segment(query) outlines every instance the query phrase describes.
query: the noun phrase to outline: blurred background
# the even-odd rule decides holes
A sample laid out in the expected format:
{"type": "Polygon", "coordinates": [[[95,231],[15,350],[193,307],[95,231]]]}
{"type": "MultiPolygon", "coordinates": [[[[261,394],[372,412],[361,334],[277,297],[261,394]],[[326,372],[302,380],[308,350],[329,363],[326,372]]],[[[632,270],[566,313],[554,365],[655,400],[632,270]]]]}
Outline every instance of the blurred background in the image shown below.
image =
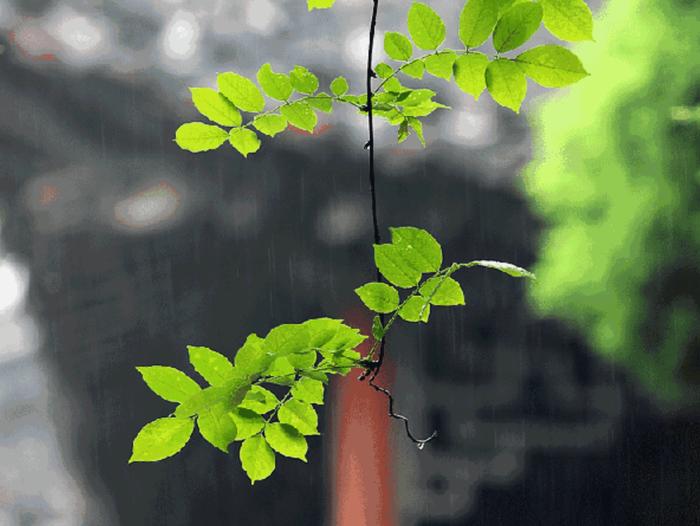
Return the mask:
{"type": "MultiPolygon", "coordinates": [[[[168,410],[147,389],[133,367],[159,363],[186,367],[186,344],[206,345],[231,356],[252,330],[264,335],[273,325],[327,315],[366,327],[370,321],[352,290],[373,276],[364,119],[345,108],[323,116],[314,135],[287,131],[246,162],[230,148],[200,156],[181,151],[171,142],[178,124],[195,117],[187,86],[214,86],[217,72],[234,69],[251,77],[264,61],[285,72],[298,62],[318,73],[325,89],[334,75],[345,74],[355,92],[362,91],[370,0],[339,0],[332,10],[307,13],[303,0],[0,0],[0,525],[410,525],[700,525],[700,414],[697,403],[700,380],[700,4],[684,0],[610,0],[589,3],[597,13],[596,42],[575,46],[592,77],[554,95],[532,84],[522,116],[497,107],[486,94],[477,103],[441,80],[426,80],[454,110],[434,114],[426,128],[428,150],[412,139],[397,147],[392,129],[379,125],[377,132],[379,220],[382,226],[414,225],[429,229],[443,244],[447,260],[501,259],[534,269],[540,279],[532,286],[484,270],[461,275],[469,307],[434,311],[429,326],[403,328],[391,337],[383,382],[393,387],[399,411],[410,416],[417,434],[439,430],[439,438],[420,452],[385,414],[384,400],[352,377],[333,386],[322,414],[323,436],[311,443],[308,465],[285,459],[271,479],[251,486],[240,469],[235,445],[228,458],[196,437],[180,455],[159,464],[127,465],[132,438],[141,426],[168,410]]],[[[403,30],[408,1],[382,0],[379,30],[403,30]]],[[[438,0],[429,2],[448,22],[456,20],[462,3],[438,0]]],[[[543,30],[534,41],[551,39],[543,30]]]]}

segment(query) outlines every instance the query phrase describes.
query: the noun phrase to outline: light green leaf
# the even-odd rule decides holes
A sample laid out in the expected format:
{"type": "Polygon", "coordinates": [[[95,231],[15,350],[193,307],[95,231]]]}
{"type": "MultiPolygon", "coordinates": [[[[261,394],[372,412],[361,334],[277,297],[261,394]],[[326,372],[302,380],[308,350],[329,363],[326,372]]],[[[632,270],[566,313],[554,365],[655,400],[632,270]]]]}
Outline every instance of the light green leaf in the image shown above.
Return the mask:
{"type": "Polygon", "coordinates": [[[374,71],[379,78],[385,79],[390,77],[394,72],[392,67],[385,63],[380,63],[375,66],[374,71]]]}
{"type": "Polygon", "coordinates": [[[247,158],[249,154],[257,152],[261,146],[261,142],[256,133],[248,128],[234,128],[230,130],[229,139],[230,144],[242,155],[247,158]]]}
{"type": "Polygon", "coordinates": [[[253,125],[257,130],[266,135],[273,137],[287,129],[287,125],[288,123],[286,117],[276,114],[257,115],[253,121],[253,125]]]}
{"type": "Polygon", "coordinates": [[[228,453],[228,447],[235,439],[237,435],[237,429],[235,424],[229,414],[229,408],[224,404],[219,404],[204,411],[198,415],[197,423],[200,433],[205,440],[224,453],[228,453]]]}
{"type": "Polygon", "coordinates": [[[349,90],[349,86],[348,82],[345,77],[339,76],[332,81],[330,87],[332,93],[336,96],[342,96],[346,94],[349,90]]]}
{"type": "Polygon", "coordinates": [[[293,367],[296,370],[307,370],[313,368],[316,362],[317,356],[316,351],[310,351],[308,352],[292,354],[285,357],[293,367]]]}
{"type": "Polygon", "coordinates": [[[395,311],[399,304],[399,295],[397,290],[393,287],[385,283],[372,282],[355,289],[355,293],[359,296],[363,303],[372,311],[380,313],[389,313],[395,311]]]}
{"type": "Polygon", "coordinates": [[[278,412],[278,418],[281,423],[285,423],[290,425],[304,435],[318,435],[318,419],[315,409],[309,404],[299,400],[291,399],[284,403],[280,408],[278,412]]]}
{"type": "Polygon", "coordinates": [[[270,366],[263,374],[264,377],[270,377],[265,380],[270,383],[281,385],[290,385],[294,382],[295,376],[295,368],[292,364],[289,357],[296,355],[289,355],[275,358],[270,366]]]}
{"type": "Polygon", "coordinates": [[[136,462],[153,462],[165,459],[176,454],[187,444],[194,428],[194,421],[189,418],[160,418],[145,425],[139,432],[133,442],[133,448],[129,463],[136,462]]]}
{"type": "Polygon", "coordinates": [[[439,277],[434,277],[425,281],[419,289],[420,293],[424,298],[429,300],[432,305],[439,306],[447,306],[464,305],[465,301],[462,289],[459,283],[450,277],[443,278],[439,277]]]}
{"type": "Polygon", "coordinates": [[[392,244],[384,244],[380,245],[374,245],[374,257],[375,265],[383,276],[392,284],[402,288],[410,288],[416,286],[420,280],[421,272],[417,270],[406,261],[406,257],[398,247],[392,244]]]}
{"type": "Polygon", "coordinates": [[[256,435],[245,440],[241,446],[239,453],[241,463],[244,470],[253,484],[257,481],[265,479],[271,475],[275,468],[275,454],[266,441],[261,435],[256,435]]]}
{"type": "Polygon", "coordinates": [[[218,74],[217,79],[218,88],[220,92],[237,107],[243,111],[256,113],[264,110],[265,102],[264,98],[257,86],[249,79],[232,71],[218,74]]]}
{"type": "Polygon", "coordinates": [[[299,459],[305,462],[307,461],[306,456],[308,445],[305,437],[297,430],[289,424],[273,423],[267,425],[264,432],[268,444],[278,453],[291,458],[299,459]]]}
{"type": "Polygon", "coordinates": [[[424,74],[425,68],[424,61],[418,60],[405,65],[401,70],[405,74],[410,77],[418,79],[422,79],[424,74]]]}
{"type": "Polygon", "coordinates": [[[240,407],[239,407],[232,410],[228,415],[233,421],[237,429],[235,440],[241,441],[257,434],[264,428],[265,422],[261,415],[253,411],[240,407]]]}
{"type": "Polygon", "coordinates": [[[266,63],[257,71],[257,79],[259,84],[268,96],[276,100],[285,101],[292,95],[293,91],[292,85],[288,76],[281,73],[277,73],[272,70],[271,64],[266,63]]]}
{"type": "Polygon", "coordinates": [[[407,120],[403,120],[400,124],[397,131],[397,142],[400,144],[406,140],[410,134],[407,120]]]}
{"type": "Polygon", "coordinates": [[[306,102],[302,102],[300,101],[284,106],[280,109],[281,113],[286,117],[290,124],[300,129],[312,133],[317,123],[317,117],[310,105],[306,102]]]}
{"type": "Polygon", "coordinates": [[[342,320],[327,318],[318,318],[305,321],[302,325],[307,328],[309,335],[309,348],[320,348],[333,339],[340,329],[342,324],[342,320]]]}
{"type": "Polygon", "coordinates": [[[176,131],[175,141],[180,148],[195,153],[216,149],[222,145],[228,137],[228,132],[217,126],[196,122],[182,124],[176,131]]]}
{"type": "Polygon", "coordinates": [[[453,74],[453,65],[457,57],[454,51],[449,50],[435,55],[431,55],[425,58],[424,61],[427,72],[436,77],[449,81],[453,74]]]}
{"type": "Polygon", "coordinates": [[[409,39],[401,33],[395,32],[386,32],[384,39],[384,49],[388,56],[397,61],[407,61],[413,56],[413,47],[409,39]]]}
{"type": "Polygon", "coordinates": [[[542,86],[550,88],[564,87],[577,82],[588,75],[581,62],[577,56],[567,49],[557,45],[544,45],[536,47],[521,54],[515,60],[529,77],[542,86]]]}
{"type": "Polygon", "coordinates": [[[555,36],[566,41],[573,41],[592,40],[593,22],[592,14],[590,9],[583,0],[540,0],[544,11],[543,19],[545,27],[555,36]]]}
{"type": "Polygon", "coordinates": [[[246,376],[257,375],[268,368],[273,358],[267,354],[263,348],[263,339],[255,334],[250,334],[247,338],[244,344],[237,352],[234,358],[235,369],[246,376]]]}
{"type": "Polygon", "coordinates": [[[318,78],[306,68],[302,66],[296,65],[290,73],[290,78],[293,88],[297,90],[298,92],[311,95],[318,89],[319,83],[318,78]]]}
{"type": "Polygon", "coordinates": [[[279,402],[278,398],[270,391],[258,385],[253,385],[248,392],[243,400],[239,405],[240,408],[247,409],[252,411],[261,415],[273,410],[279,402]]]}
{"type": "Polygon", "coordinates": [[[425,148],[426,144],[423,132],[423,125],[421,121],[414,117],[408,117],[407,121],[408,121],[409,126],[413,129],[422,145],[425,148]]]}
{"type": "Polygon", "coordinates": [[[399,101],[401,105],[405,107],[410,106],[418,106],[426,102],[431,100],[436,94],[433,90],[421,88],[408,91],[401,94],[399,101]]]}
{"type": "Polygon", "coordinates": [[[449,107],[439,103],[432,101],[427,101],[419,105],[408,107],[403,108],[403,115],[407,117],[424,117],[429,115],[436,110],[449,107]]]}
{"type": "Polygon", "coordinates": [[[494,100],[499,104],[512,110],[517,113],[519,113],[521,105],[527,93],[527,81],[524,72],[517,64],[506,59],[499,59],[490,63],[486,71],[486,82],[489,92],[494,100]]]}
{"type": "Polygon", "coordinates": [[[221,403],[225,403],[232,407],[238,405],[244,398],[250,387],[250,382],[248,377],[242,375],[235,370],[233,375],[220,385],[209,387],[198,392],[179,405],[175,410],[175,415],[179,417],[187,417],[199,414],[208,409],[221,403]]]}
{"type": "Polygon", "coordinates": [[[430,306],[427,301],[427,300],[419,296],[413,296],[408,299],[401,308],[398,313],[400,317],[406,321],[413,322],[417,322],[419,321],[427,323],[430,313],[430,306]]]}
{"type": "Polygon", "coordinates": [[[364,341],[367,337],[359,333],[358,329],[343,324],[339,326],[338,330],[331,340],[321,346],[322,351],[343,350],[354,349],[364,341]]]}
{"type": "Polygon", "coordinates": [[[227,357],[206,347],[188,346],[189,360],[196,371],[211,385],[219,385],[226,381],[233,373],[233,366],[227,357]]]}
{"type": "Polygon", "coordinates": [[[319,405],[323,405],[324,387],[322,382],[311,378],[306,377],[300,379],[292,386],[291,393],[294,398],[301,401],[319,405]]]}
{"type": "Polygon", "coordinates": [[[411,266],[420,272],[437,272],[442,264],[443,256],[441,246],[433,236],[425,230],[414,227],[392,227],[390,230],[393,244],[399,248],[403,256],[411,266]]]}
{"type": "Polygon", "coordinates": [[[494,0],[468,0],[461,12],[460,16],[459,37],[466,48],[474,48],[479,46],[484,43],[491,34],[495,26],[498,19],[498,6],[494,0]]]}
{"type": "Polygon", "coordinates": [[[221,94],[214,90],[209,88],[190,88],[193,102],[198,111],[207,118],[216,123],[225,126],[239,126],[242,122],[242,116],[234,104],[221,94]]]}
{"type": "Polygon", "coordinates": [[[167,401],[181,403],[188,399],[201,390],[201,387],[193,380],[181,371],[172,367],[162,366],[148,366],[136,368],[142,376],[144,381],[152,391],[160,397],[167,401]]]}
{"type": "Polygon", "coordinates": [[[485,75],[487,67],[489,63],[488,58],[482,53],[475,52],[464,55],[458,57],[454,65],[454,75],[457,86],[463,91],[471,95],[477,100],[486,87],[485,75]]]}
{"type": "Polygon", "coordinates": [[[336,0],[307,0],[307,7],[308,11],[316,9],[326,9],[331,8],[334,4],[336,0]]]}
{"type": "Polygon", "coordinates": [[[311,107],[326,113],[331,113],[333,109],[333,98],[329,95],[323,92],[319,92],[316,96],[308,98],[307,101],[311,107]]]}
{"type": "Polygon", "coordinates": [[[302,324],[284,324],[276,327],[271,330],[266,337],[262,348],[271,356],[284,356],[293,353],[303,352],[309,350],[310,333],[308,328],[302,324]]]}
{"type": "Polygon", "coordinates": [[[507,274],[513,277],[536,279],[534,274],[524,269],[513,264],[495,261],[483,260],[471,262],[469,266],[479,266],[498,270],[507,274]]]}
{"type": "Polygon", "coordinates": [[[493,41],[495,49],[500,52],[504,52],[512,50],[520,46],[529,40],[532,35],[537,31],[542,20],[543,14],[542,6],[538,3],[532,2],[524,2],[511,7],[498,22],[493,35],[493,41]]]}
{"type": "Polygon", "coordinates": [[[444,23],[438,14],[426,4],[419,2],[414,2],[408,12],[408,29],[411,37],[416,45],[420,48],[426,50],[436,50],[445,39],[446,31],[444,23]]]}

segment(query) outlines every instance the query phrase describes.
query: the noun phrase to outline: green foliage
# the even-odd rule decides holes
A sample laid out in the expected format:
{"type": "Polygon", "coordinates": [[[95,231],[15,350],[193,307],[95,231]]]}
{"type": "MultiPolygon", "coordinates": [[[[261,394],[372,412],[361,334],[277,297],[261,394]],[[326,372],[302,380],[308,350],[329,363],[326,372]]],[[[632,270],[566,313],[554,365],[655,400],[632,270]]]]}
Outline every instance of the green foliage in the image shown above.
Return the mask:
{"type": "Polygon", "coordinates": [[[535,156],[525,174],[525,187],[534,207],[547,226],[543,234],[536,271],[538,279],[531,289],[532,302],[543,316],[560,318],[579,331],[594,350],[626,373],[663,404],[689,405],[698,403],[697,355],[700,338],[698,291],[700,257],[700,126],[677,118],[674,108],[696,106],[700,76],[700,55],[694,53],[700,28],[700,3],[667,0],[608,2],[596,33],[596,46],[576,48],[591,67],[591,77],[566,95],[546,102],[535,116],[533,135],[535,156]]]}
{"type": "MultiPolygon", "coordinates": [[[[433,99],[438,95],[431,90],[404,86],[398,78],[422,79],[425,72],[449,82],[453,80],[461,90],[477,99],[486,88],[495,102],[518,113],[527,92],[526,76],[544,87],[557,88],[568,86],[586,77],[587,73],[577,56],[570,51],[557,45],[539,46],[511,58],[503,54],[521,47],[543,23],[551,33],[564,41],[592,40],[593,19],[590,10],[582,0],[466,0],[455,31],[466,49],[458,50],[441,47],[447,36],[447,26],[438,13],[425,3],[413,2],[407,13],[408,36],[399,32],[387,32],[384,37],[384,50],[389,58],[398,63],[395,67],[385,63],[376,64],[373,69],[380,81],[371,94],[373,113],[397,128],[397,143],[405,142],[413,133],[425,147],[422,120],[437,110],[449,108],[433,99]],[[493,57],[475,50],[486,43],[490,36],[498,53],[493,57]],[[419,57],[414,54],[415,48],[429,52],[419,57]]],[[[202,115],[217,124],[232,128],[229,135],[220,127],[196,123],[185,124],[176,132],[176,143],[183,149],[193,152],[202,152],[220,147],[228,138],[231,145],[245,157],[261,148],[260,138],[250,129],[251,125],[263,135],[274,137],[287,129],[287,124],[312,134],[318,123],[317,111],[331,113],[334,103],[351,104],[363,115],[367,114],[367,94],[350,94],[347,79],[339,76],[330,83],[330,95],[319,91],[319,78],[303,66],[297,65],[287,74],[274,72],[267,62],[258,71],[256,76],[259,88],[249,78],[233,72],[221,73],[217,78],[219,91],[207,88],[192,88],[193,103],[202,115]],[[266,111],[264,94],[280,103],[266,111]],[[241,111],[254,114],[250,121],[243,123],[241,111]]],[[[307,0],[308,10],[329,8],[335,3],[329,0],[307,0]]]]}
{"type": "Polygon", "coordinates": [[[272,328],[264,338],[251,333],[232,360],[207,347],[188,346],[189,360],[195,370],[210,386],[202,388],[182,371],[166,366],[137,367],[150,389],[166,400],[178,404],[172,417],[159,419],[144,426],[134,441],[131,462],[162,460],[180,451],[190,439],[195,422],[202,437],[214,447],[226,453],[234,442],[242,442],[239,454],[243,468],[253,482],[266,478],[275,470],[275,454],[306,461],[307,437],[319,435],[317,414],[314,405],[323,405],[328,375],[346,375],[353,368],[362,367],[372,358],[391,327],[399,319],[410,322],[428,322],[431,307],[465,305],[464,294],[459,283],[450,276],[459,270],[479,266],[493,268],[517,277],[533,277],[529,272],[510,264],[481,260],[442,267],[443,253],[439,242],[427,231],[413,227],[391,228],[391,243],[375,246],[375,258],[378,268],[387,280],[407,290],[401,292],[387,283],[370,282],[356,289],[358,296],[371,311],[390,315],[385,325],[376,317],[372,329],[374,341],[369,353],[363,357],[356,349],[367,339],[358,330],[337,319],[317,318],[294,324],[285,324],[272,328]],[[267,387],[271,385],[286,392],[280,398],[267,387]]]}

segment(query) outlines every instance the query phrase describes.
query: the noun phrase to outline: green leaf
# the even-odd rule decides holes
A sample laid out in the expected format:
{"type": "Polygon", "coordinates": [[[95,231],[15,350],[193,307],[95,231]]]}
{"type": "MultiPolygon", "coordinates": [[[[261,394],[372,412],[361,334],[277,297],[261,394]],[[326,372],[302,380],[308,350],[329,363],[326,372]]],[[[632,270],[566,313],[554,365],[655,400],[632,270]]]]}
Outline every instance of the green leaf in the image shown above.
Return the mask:
{"type": "Polygon", "coordinates": [[[319,83],[318,78],[306,68],[302,66],[296,65],[290,73],[290,78],[293,88],[297,90],[298,92],[311,95],[318,89],[319,83]]]}
{"type": "Polygon", "coordinates": [[[405,107],[410,106],[418,106],[426,102],[431,100],[436,94],[433,90],[427,89],[421,88],[423,89],[417,89],[402,93],[400,97],[400,104],[405,107]]]}
{"type": "Polygon", "coordinates": [[[460,56],[456,60],[454,66],[454,75],[457,86],[463,91],[471,95],[477,100],[486,87],[485,75],[487,67],[489,63],[488,58],[482,53],[475,52],[460,56]]]}
{"type": "Polygon", "coordinates": [[[233,366],[227,357],[206,347],[188,346],[189,360],[196,371],[211,385],[218,385],[223,383],[233,374],[233,366]]]}
{"type": "Polygon", "coordinates": [[[426,144],[423,132],[423,125],[421,121],[414,117],[408,117],[407,121],[409,126],[413,129],[422,145],[425,148],[426,144]]]}
{"type": "Polygon", "coordinates": [[[521,54],[515,60],[529,77],[542,86],[550,88],[555,88],[567,86],[585,78],[588,74],[577,56],[567,49],[557,45],[544,45],[536,47],[521,54]]]}
{"type": "Polygon", "coordinates": [[[425,50],[436,50],[445,39],[446,31],[444,23],[438,14],[426,4],[419,2],[414,2],[408,12],[408,29],[411,37],[418,47],[425,50]]]}
{"type": "Polygon", "coordinates": [[[385,334],[385,329],[379,316],[375,316],[373,319],[372,328],[372,335],[375,339],[375,340],[379,341],[383,339],[385,334]]]}
{"type": "Polygon", "coordinates": [[[229,139],[230,144],[242,155],[247,158],[249,154],[257,152],[261,146],[261,142],[256,133],[248,128],[234,128],[230,130],[229,139]]]}
{"type": "Polygon", "coordinates": [[[520,107],[527,93],[527,81],[524,73],[518,65],[506,59],[499,59],[490,63],[486,71],[486,82],[489,92],[494,100],[499,104],[512,110],[519,114],[520,107]]]}
{"type": "Polygon", "coordinates": [[[400,144],[408,138],[410,134],[407,120],[403,120],[399,126],[397,133],[397,142],[400,144]]]}
{"type": "Polygon", "coordinates": [[[401,33],[395,32],[386,32],[384,39],[384,49],[388,56],[397,61],[407,61],[413,56],[413,47],[409,39],[401,33]]]}
{"type": "Polygon", "coordinates": [[[323,92],[319,92],[316,96],[308,98],[307,101],[311,107],[326,113],[331,113],[333,109],[333,98],[329,95],[323,92]]]}
{"type": "Polygon", "coordinates": [[[235,439],[237,435],[237,428],[234,422],[229,415],[229,410],[225,404],[219,404],[204,411],[198,415],[197,423],[200,433],[205,440],[224,453],[228,453],[228,447],[235,439]]]}
{"type": "Polygon", "coordinates": [[[293,91],[292,85],[289,77],[284,74],[274,72],[270,64],[266,63],[257,71],[257,78],[258,82],[268,96],[276,100],[285,101],[292,95],[293,91]]]}
{"type": "Polygon", "coordinates": [[[517,4],[508,10],[498,22],[494,32],[493,39],[495,49],[500,52],[504,52],[512,50],[520,46],[529,40],[532,35],[537,31],[542,20],[543,12],[541,5],[533,2],[524,2],[526,3],[517,4]]]}
{"type": "Polygon", "coordinates": [[[256,435],[245,440],[242,444],[239,453],[241,463],[244,470],[253,484],[257,481],[265,479],[271,475],[275,468],[275,454],[266,441],[261,435],[256,435]]]}
{"type": "Polygon", "coordinates": [[[162,366],[147,366],[136,368],[142,376],[144,381],[153,392],[165,400],[171,402],[182,403],[201,390],[201,387],[193,380],[181,371],[172,367],[162,366]]]}
{"type": "Polygon", "coordinates": [[[209,88],[190,88],[193,102],[198,111],[203,115],[212,121],[220,125],[233,127],[238,126],[242,123],[242,117],[239,111],[226,97],[214,90],[209,88]]]}
{"type": "Polygon", "coordinates": [[[258,385],[253,385],[248,392],[243,400],[239,405],[240,408],[247,409],[261,415],[273,410],[279,402],[278,398],[270,391],[258,385]]]}
{"type": "Polygon", "coordinates": [[[394,72],[392,67],[385,63],[380,63],[375,66],[374,71],[379,78],[385,79],[390,77],[394,72]]]}
{"type": "Polygon", "coordinates": [[[479,46],[484,43],[491,34],[495,26],[498,19],[498,7],[494,0],[468,0],[460,14],[459,29],[459,38],[466,48],[474,48],[479,46]]]}
{"type": "Polygon", "coordinates": [[[433,236],[425,230],[414,227],[392,227],[390,230],[392,239],[392,243],[398,247],[405,258],[411,266],[421,272],[437,272],[442,264],[443,257],[441,246],[433,236]]]}
{"type": "Polygon", "coordinates": [[[268,369],[264,371],[263,376],[270,377],[265,380],[270,383],[281,385],[290,385],[294,382],[296,370],[288,358],[294,355],[289,355],[289,357],[285,356],[274,359],[268,369]]]}
{"type": "Polygon", "coordinates": [[[291,390],[291,393],[294,398],[301,401],[319,405],[323,405],[324,387],[322,382],[320,381],[309,378],[302,378],[294,384],[291,390]]]}
{"type": "Polygon", "coordinates": [[[410,77],[418,79],[422,79],[424,74],[425,66],[422,60],[418,60],[405,65],[401,70],[405,74],[410,77]]]}
{"type": "Polygon", "coordinates": [[[427,300],[419,296],[414,296],[409,298],[399,310],[398,313],[400,317],[406,321],[413,322],[423,321],[427,323],[430,313],[430,306],[427,301],[427,300]]]}
{"type": "Polygon", "coordinates": [[[326,9],[331,8],[334,4],[336,0],[307,0],[307,7],[308,11],[316,9],[326,9]]]}
{"type": "Polygon", "coordinates": [[[326,343],[320,346],[322,352],[334,350],[343,350],[354,349],[366,339],[366,336],[360,334],[359,330],[348,326],[344,324],[341,324],[333,338],[326,343]]]}
{"type": "Polygon", "coordinates": [[[317,117],[310,105],[306,102],[300,101],[284,106],[280,109],[281,113],[286,117],[290,124],[300,129],[312,133],[317,123],[317,117]]]}
{"type": "Polygon", "coordinates": [[[590,9],[583,0],[540,0],[544,11],[543,19],[545,27],[555,36],[566,41],[573,41],[592,40],[593,22],[592,14],[590,9]]]}
{"type": "Polygon", "coordinates": [[[286,424],[277,423],[267,424],[264,433],[268,444],[278,453],[291,458],[299,459],[305,462],[307,461],[306,456],[308,445],[305,437],[293,427],[286,424]]]}
{"type": "Polygon", "coordinates": [[[293,353],[306,352],[309,348],[310,333],[308,328],[302,324],[284,324],[276,327],[271,330],[266,337],[262,348],[271,356],[284,356],[293,353]]]}
{"type": "Polygon", "coordinates": [[[152,462],[162,460],[178,453],[188,443],[194,428],[194,421],[189,418],[160,418],[145,425],[139,432],[133,442],[133,448],[129,463],[136,462],[152,462]]]}
{"type": "Polygon", "coordinates": [[[464,295],[460,284],[451,277],[441,278],[443,277],[434,277],[425,281],[421,286],[419,290],[420,294],[433,305],[438,306],[446,306],[465,305],[464,295]]]}
{"type": "Polygon", "coordinates": [[[390,313],[397,309],[399,304],[399,295],[397,290],[393,287],[385,283],[372,282],[355,289],[355,293],[359,296],[363,303],[372,311],[380,313],[390,313]]]}
{"type": "Polygon", "coordinates": [[[220,385],[209,387],[198,392],[179,405],[175,410],[175,415],[179,417],[187,417],[202,413],[204,411],[218,404],[223,403],[233,406],[238,405],[244,398],[250,387],[250,382],[248,378],[235,371],[233,375],[220,385]]]}
{"type": "Polygon", "coordinates": [[[175,141],[180,148],[195,153],[216,149],[222,145],[228,137],[228,132],[217,126],[196,122],[182,124],[176,131],[175,141]]]}
{"type": "Polygon", "coordinates": [[[345,77],[339,76],[332,81],[330,87],[332,93],[336,96],[342,96],[346,94],[349,90],[349,86],[348,82],[345,77]]]}
{"type": "Polygon", "coordinates": [[[236,106],[243,111],[256,113],[264,110],[265,103],[264,98],[257,86],[249,79],[232,71],[218,74],[217,79],[219,91],[236,106]]]}
{"type": "Polygon", "coordinates": [[[290,425],[304,435],[318,435],[318,419],[315,409],[309,404],[299,400],[291,399],[284,403],[280,408],[278,412],[278,418],[281,423],[285,423],[290,425]]]}
{"type": "Polygon", "coordinates": [[[450,50],[439,54],[427,56],[424,61],[427,72],[436,77],[449,81],[453,74],[453,66],[457,57],[455,52],[450,50]]]}
{"type": "Polygon", "coordinates": [[[318,318],[305,321],[302,325],[307,328],[309,335],[309,348],[320,348],[324,345],[332,340],[339,330],[342,324],[341,320],[326,318],[318,318]]]}
{"type": "Polygon", "coordinates": [[[316,351],[310,351],[308,352],[292,354],[285,357],[294,368],[296,370],[305,370],[313,368],[316,362],[317,356],[316,351]]]}
{"type": "Polygon", "coordinates": [[[247,338],[244,344],[237,352],[234,358],[235,369],[246,376],[258,375],[268,367],[272,361],[272,357],[267,354],[263,348],[263,339],[255,334],[250,334],[247,338]]]}
{"type": "Polygon", "coordinates": [[[267,114],[265,115],[259,115],[254,118],[253,125],[257,130],[266,135],[273,137],[287,129],[287,120],[284,116],[276,114],[267,114]]]}
{"type": "Polygon", "coordinates": [[[498,270],[513,277],[536,279],[534,274],[518,266],[508,263],[486,260],[481,260],[470,263],[470,266],[479,266],[498,270]]]}
{"type": "Polygon", "coordinates": [[[438,109],[445,108],[449,108],[449,107],[439,103],[432,101],[427,101],[419,105],[403,108],[403,115],[407,117],[424,117],[429,115],[433,112],[438,109]]]}
{"type": "Polygon", "coordinates": [[[237,429],[235,440],[241,441],[257,434],[264,428],[265,422],[261,415],[254,411],[240,407],[237,407],[231,411],[228,415],[233,421],[237,429]]]}
{"type": "Polygon", "coordinates": [[[374,257],[375,265],[383,276],[393,285],[403,288],[410,288],[416,286],[420,280],[421,272],[417,270],[407,262],[405,256],[398,247],[392,244],[384,244],[380,245],[374,245],[374,257]]]}

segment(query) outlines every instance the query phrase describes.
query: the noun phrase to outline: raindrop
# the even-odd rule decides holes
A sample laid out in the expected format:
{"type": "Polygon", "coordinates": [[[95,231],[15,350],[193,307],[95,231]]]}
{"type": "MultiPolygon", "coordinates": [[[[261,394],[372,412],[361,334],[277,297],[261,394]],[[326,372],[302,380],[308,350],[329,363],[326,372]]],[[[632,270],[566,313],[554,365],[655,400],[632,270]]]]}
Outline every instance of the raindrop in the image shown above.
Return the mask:
{"type": "Polygon", "coordinates": [[[417,442],[417,447],[419,450],[423,450],[425,446],[425,443],[423,442],[419,442],[418,444],[417,442]]]}

